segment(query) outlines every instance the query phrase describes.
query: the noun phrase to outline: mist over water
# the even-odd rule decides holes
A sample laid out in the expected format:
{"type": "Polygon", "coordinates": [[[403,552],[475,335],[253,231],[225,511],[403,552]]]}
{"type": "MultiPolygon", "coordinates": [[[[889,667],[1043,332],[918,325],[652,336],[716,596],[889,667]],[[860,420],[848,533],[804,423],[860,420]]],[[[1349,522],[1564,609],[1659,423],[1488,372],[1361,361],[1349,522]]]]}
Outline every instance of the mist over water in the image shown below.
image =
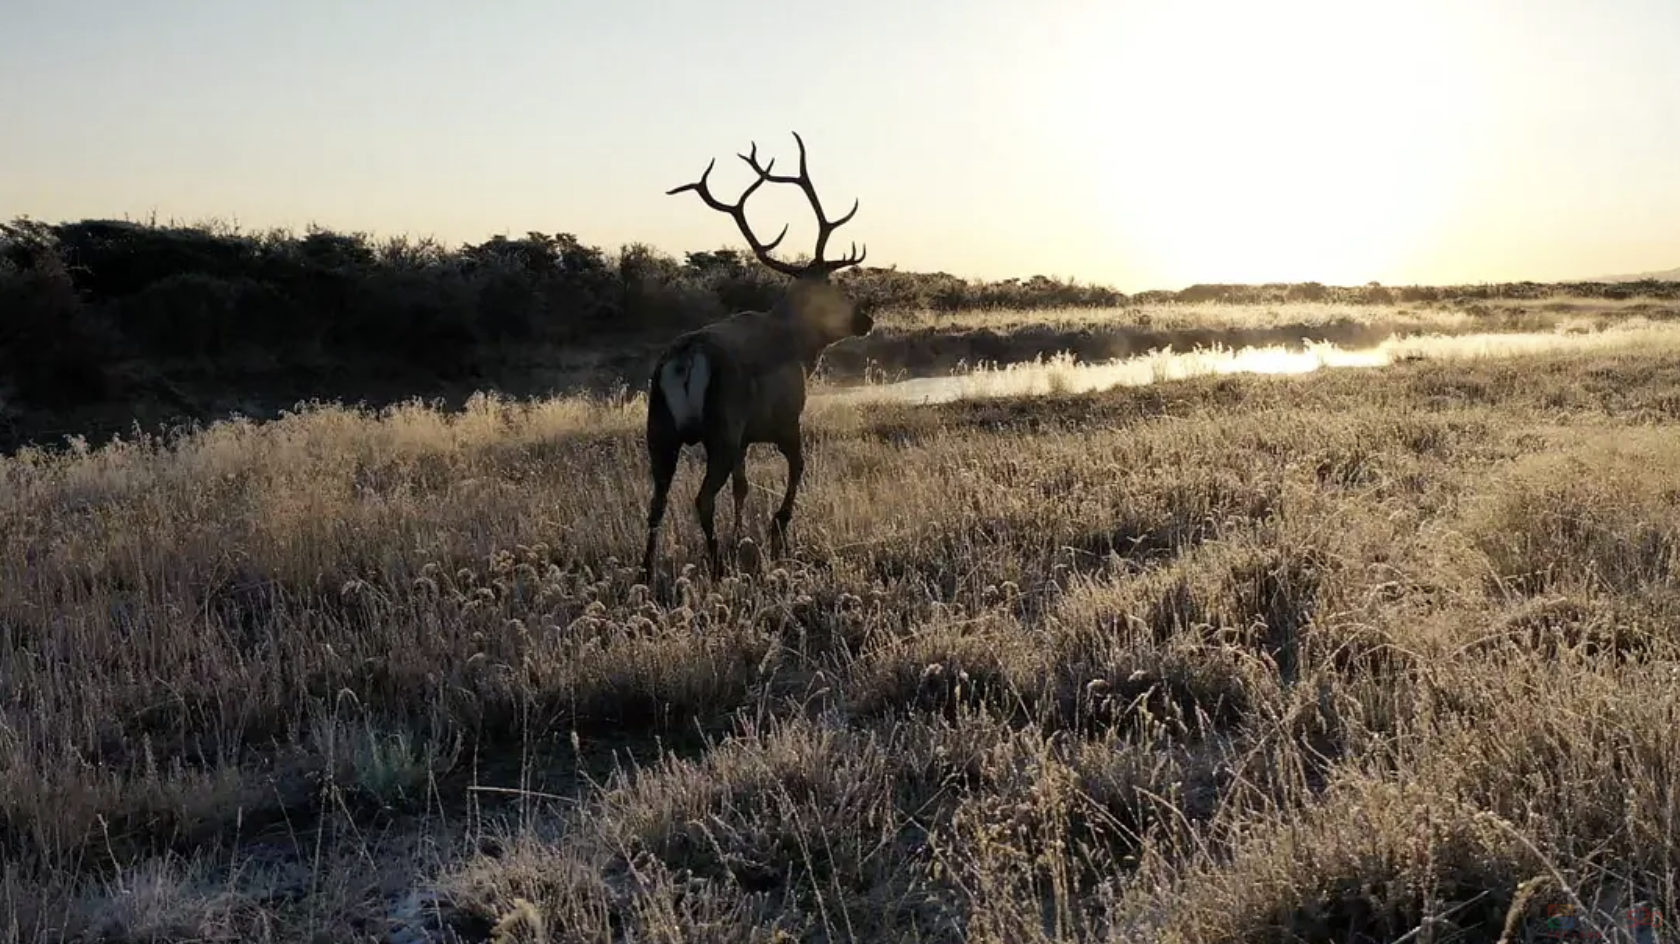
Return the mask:
{"type": "Polygon", "coordinates": [[[1576,350],[1587,351],[1658,345],[1680,348],[1680,325],[1632,321],[1596,331],[1565,331],[1490,333],[1459,335],[1429,334],[1391,337],[1374,346],[1350,349],[1308,339],[1301,350],[1278,346],[1230,348],[1219,346],[1183,352],[1164,350],[1102,362],[1079,363],[1069,353],[1001,366],[987,366],[952,375],[820,390],[813,399],[831,403],[888,402],[934,404],[969,399],[1087,392],[1219,374],[1303,374],[1323,369],[1377,368],[1409,360],[1456,360],[1518,356],[1576,350]]]}

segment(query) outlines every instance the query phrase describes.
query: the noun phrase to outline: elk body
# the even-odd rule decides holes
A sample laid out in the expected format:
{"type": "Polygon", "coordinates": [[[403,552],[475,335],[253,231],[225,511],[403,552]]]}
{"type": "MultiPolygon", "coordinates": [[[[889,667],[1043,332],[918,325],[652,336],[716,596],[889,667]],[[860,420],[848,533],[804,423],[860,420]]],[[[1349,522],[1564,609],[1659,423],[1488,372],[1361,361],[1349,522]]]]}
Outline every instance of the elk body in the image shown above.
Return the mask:
{"type": "Polygon", "coordinates": [[[784,546],[804,468],[801,425],[808,376],[828,346],[847,337],[865,335],[874,322],[827,279],[836,271],[863,262],[867,249],[830,262],[823,257],[831,233],[856,215],[858,204],[836,221],[827,220],[808,174],[804,141],[794,132],[800,155],[799,172],[794,176],[773,175],[774,160],[760,166],[754,143],[750,155],[739,155],[758,176],[733,205],[718,201],[706,186],[715,158],[696,182],[673,188],[668,195],[694,190],[710,208],[730,215],[762,264],[795,280],[771,310],[742,312],[675,338],[660,355],[649,377],[646,443],[653,483],[643,564],[643,574],[651,576],[661,525],[682,447],[702,444],[706,454],[706,471],[694,504],[705,540],[708,563],[715,574],[720,564],[714,523],[716,499],[726,479],[732,479],[735,525],[738,533],[749,487],[744,466],[748,447],[754,444],[772,444],[787,461],[787,483],[783,499],[772,519],[773,547],[784,546]],[[796,266],[770,255],[786,235],[787,227],[770,243],[759,242],[745,216],[746,199],[766,182],[796,184],[805,194],[817,218],[817,235],[811,262],[796,266]]]}

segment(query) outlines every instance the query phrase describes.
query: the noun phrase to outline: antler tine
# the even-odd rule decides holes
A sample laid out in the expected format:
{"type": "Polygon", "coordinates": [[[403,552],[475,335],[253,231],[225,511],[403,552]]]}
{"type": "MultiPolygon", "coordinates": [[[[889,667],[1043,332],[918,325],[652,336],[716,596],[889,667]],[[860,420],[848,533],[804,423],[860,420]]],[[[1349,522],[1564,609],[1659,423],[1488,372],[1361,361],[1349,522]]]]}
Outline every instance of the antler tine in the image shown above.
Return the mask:
{"type": "Polygon", "coordinates": [[[762,245],[761,251],[766,253],[774,249],[781,243],[782,239],[786,236],[789,226],[785,223],[783,228],[776,238],[768,243],[762,245]]]}
{"type": "Polygon", "coordinates": [[[709,190],[706,186],[706,181],[715,164],[715,156],[708,164],[705,170],[697,181],[682,185],[667,191],[667,195],[674,195],[689,190],[696,190],[709,204],[711,200],[709,190]]]}
{"type": "Polygon", "coordinates": [[[776,159],[771,158],[768,163],[761,167],[758,162],[756,151],[756,142],[752,142],[749,155],[736,154],[746,163],[762,178],[769,179],[776,159]]]}
{"type": "Polygon", "coordinates": [[[836,228],[850,221],[856,214],[860,205],[860,199],[855,198],[853,208],[839,219],[833,221],[830,225],[836,228]]]}
{"type": "Polygon", "coordinates": [[[859,264],[864,261],[867,255],[867,246],[863,246],[860,253],[860,247],[853,241],[850,246],[850,251],[846,257],[840,260],[835,263],[836,267],[842,267],[859,264]]]}
{"type": "Polygon", "coordinates": [[[807,152],[802,138],[797,131],[789,132],[794,136],[799,153],[799,177],[808,177],[807,160],[807,152]]]}

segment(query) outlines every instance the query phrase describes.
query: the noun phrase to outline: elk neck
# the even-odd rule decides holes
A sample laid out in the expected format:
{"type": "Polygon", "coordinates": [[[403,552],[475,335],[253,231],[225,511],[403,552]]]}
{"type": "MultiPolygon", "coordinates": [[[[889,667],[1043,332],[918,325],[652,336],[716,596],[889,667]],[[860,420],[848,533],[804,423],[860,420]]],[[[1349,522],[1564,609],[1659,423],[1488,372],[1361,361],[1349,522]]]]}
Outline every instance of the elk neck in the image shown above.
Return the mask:
{"type": "Polygon", "coordinates": [[[796,322],[791,330],[794,352],[807,374],[813,372],[826,349],[840,339],[810,325],[796,322]]]}

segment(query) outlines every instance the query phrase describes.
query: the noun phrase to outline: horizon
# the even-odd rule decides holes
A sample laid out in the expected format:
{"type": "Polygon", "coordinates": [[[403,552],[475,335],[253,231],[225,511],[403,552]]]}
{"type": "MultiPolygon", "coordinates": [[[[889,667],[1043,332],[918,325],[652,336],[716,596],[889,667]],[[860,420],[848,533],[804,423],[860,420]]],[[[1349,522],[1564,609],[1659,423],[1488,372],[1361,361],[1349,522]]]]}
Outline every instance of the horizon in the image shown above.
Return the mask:
{"type": "MultiPolygon", "coordinates": [[[[1434,282],[1385,283],[1375,279],[1362,283],[1327,282],[1315,279],[1232,282],[1196,282],[1168,287],[1144,286],[1123,290],[1122,294],[1134,296],[1155,292],[1176,292],[1208,286],[1256,287],[1318,284],[1330,289],[1357,289],[1374,285],[1391,289],[1414,288],[1441,288],[1522,284],[1584,284],[1639,281],[1680,282],[1680,268],[1669,270],[1623,273],[1607,273],[1594,277],[1547,280],[1523,279],[1434,282]]],[[[86,217],[79,219],[39,220],[29,217],[14,217],[52,226],[86,223],[117,223],[168,230],[204,232],[232,238],[253,238],[276,234],[290,238],[303,238],[306,230],[284,226],[246,228],[234,220],[215,219],[185,220],[150,218],[141,220],[130,215],[119,217],[86,217]]],[[[913,276],[950,276],[973,283],[1024,281],[1039,277],[1095,288],[1121,291],[1117,286],[1097,280],[1039,272],[978,276],[935,270],[915,270],[889,263],[878,265],[867,259],[856,271],[894,270],[913,276]]],[[[738,240],[704,248],[679,248],[675,252],[659,247],[652,247],[681,265],[686,254],[732,250],[751,258],[752,249],[738,240]]],[[[337,235],[360,237],[375,246],[387,239],[414,239],[413,234],[342,230],[317,225],[319,230],[337,235]]],[[[513,240],[525,239],[528,232],[512,233],[490,233],[476,239],[437,242],[446,252],[454,252],[501,237],[513,240]]],[[[643,241],[609,245],[592,242],[585,234],[571,233],[583,246],[599,250],[610,260],[622,249],[643,241]]],[[[552,236],[567,232],[562,230],[539,235],[552,236]]]]}
{"type": "MultiPolygon", "coordinates": [[[[745,244],[731,222],[689,193],[665,195],[717,161],[710,180],[719,198],[732,201],[751,177],[738,158],[753,144],[784,173],[798,166],[794,130],[806,139],[812,177],[831,217],[861,207],[833,244],[868,246],[867,265],[991,280],[1040,274],[1134,292],[1214,283],[1447,284],[1574,281],[1664,271],[1680,265],[1680,182],[1660,156],[1680,149],[1680,63],[1665,55],[1662,37],[1680,34],[1680,7],[1649,0],[1381,4],[1352,9],[1321,0],[1290,0],[1269,11],[1226,0],[1173,5],[1068,1],[1034,14],[996,0],[800,8],[763,19],[742,0],[657,15],[649,7],[514,3],[465,15],[435,2],[223,8],[171,0],[140,9],[103,0],[75,7],[25,3],[0,43],[0,123],[14,130],[10,172],[0,179],[0,217],[233,221],[244,231],[307,228],[436,239],[448,246],[530,231],[567,232],[604,249],[642,242],[669,254],[745,244]]],[[[795,187],[764,187],[748,206],[761,238],[790,224],[780,255],[808,253],[814,225],[795,187]]]]}

